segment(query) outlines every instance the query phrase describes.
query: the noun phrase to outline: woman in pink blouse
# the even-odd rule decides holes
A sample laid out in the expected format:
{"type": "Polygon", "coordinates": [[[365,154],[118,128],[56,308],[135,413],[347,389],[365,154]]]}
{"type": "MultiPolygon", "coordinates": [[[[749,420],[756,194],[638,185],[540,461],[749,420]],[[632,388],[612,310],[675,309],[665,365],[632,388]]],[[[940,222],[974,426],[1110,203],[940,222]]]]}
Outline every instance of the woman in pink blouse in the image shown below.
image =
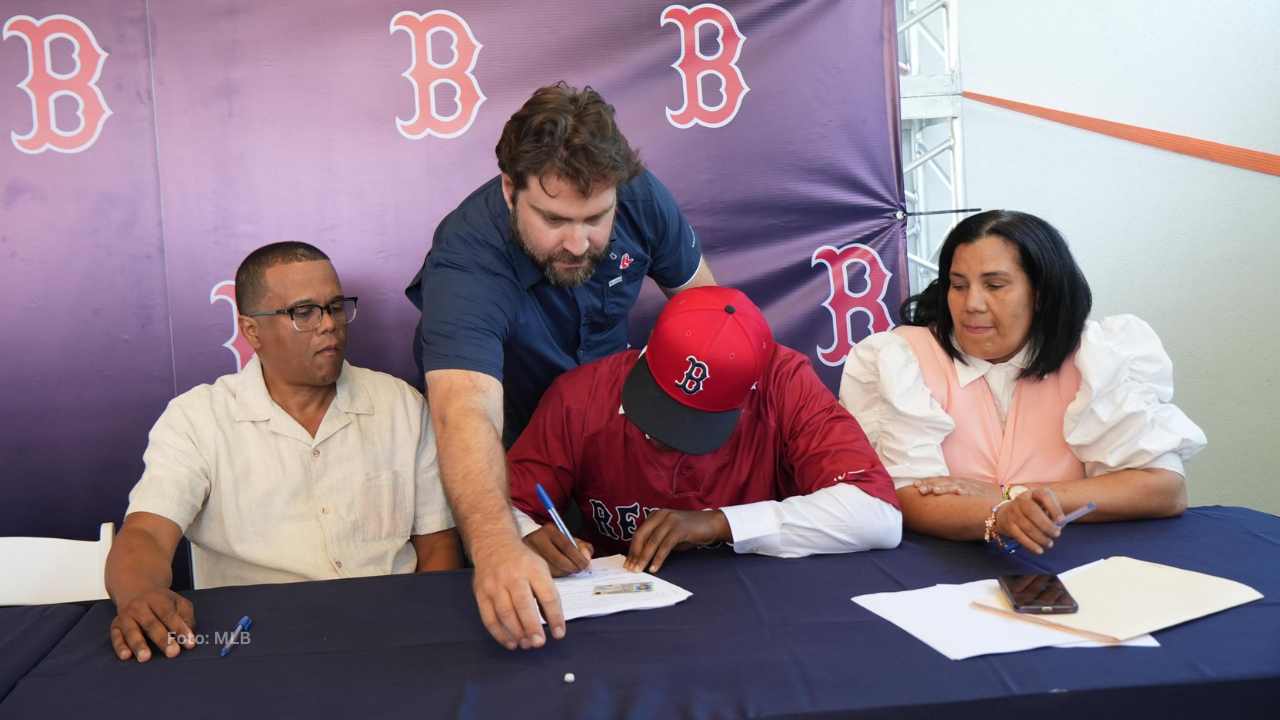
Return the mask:
{"type": "Polygon", "coordinates": [[[1176,516],[1187,507],[1184,462],[1207,444],[1203,432],[1173,404],[1172,364],[1152,328],[1131,314],[1090,321],[1090,288],[1059,232],[1038,216],[996,209],[969,217],[952,229],[940,253],[939,278],[903,305],[904,326],[868,337],[852,349],[844,368],[839,398],[861,424],[894,479],[908,529],[955,540],[1017,541],[1037,555],[1053,545],[1062,516],[1093,501],[1098,507],[1084,522],[1176,516]]]}

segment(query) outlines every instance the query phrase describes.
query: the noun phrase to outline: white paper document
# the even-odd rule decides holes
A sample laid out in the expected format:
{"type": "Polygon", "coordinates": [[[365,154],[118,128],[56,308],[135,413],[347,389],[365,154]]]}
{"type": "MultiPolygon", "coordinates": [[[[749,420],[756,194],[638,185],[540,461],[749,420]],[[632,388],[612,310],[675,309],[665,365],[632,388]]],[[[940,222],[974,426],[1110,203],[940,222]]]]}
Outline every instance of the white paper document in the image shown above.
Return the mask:
{"type": "MultiPolygon", "coordinates": [[[[1075,634],[1006,617],[971,607],[974,600],[987,600],[1001,592],[997,581],[993,579],[973,582],[961,585],[941,585],[915,590],[864,595],[851,598],[854,602],[899,627],[952,660],[960,660],[982,655],[1015,652],[1044,647],[1100,647],[1104,644],[1083,640],[1075,634]]],[[[1160,644],[1149,634],[1124,643],[1130,646],[1156,647],[1160,644]]]]}
{"type": "Polygon", "coordinates": [[[562,608],[566,620],[606,615],[624,611],[650,609],[672,606],[690,597],[692,593],[651,574],[629,572],[623,569],[624,555],[615,555],[591,560],[590,574],[584,572],[556,579],[555,583],[560,595],[562,608]]]}
{"type": "Polygon", "coordinates": [[[1022,622],[1032,622],[1075,633],[1087,638],[1114,642],[1157,631],[1261,599],[1263,595],[1253,588],[1232,580],[1122,556],[1116,556],[1077,567],[1060,575],[1062,582],[1080,606],[1080,611],[1072,614],[1046,615],[1014,614],[1006,598],[999,594],[975,600],[991,612],[1003,613],[1022,622]]]}

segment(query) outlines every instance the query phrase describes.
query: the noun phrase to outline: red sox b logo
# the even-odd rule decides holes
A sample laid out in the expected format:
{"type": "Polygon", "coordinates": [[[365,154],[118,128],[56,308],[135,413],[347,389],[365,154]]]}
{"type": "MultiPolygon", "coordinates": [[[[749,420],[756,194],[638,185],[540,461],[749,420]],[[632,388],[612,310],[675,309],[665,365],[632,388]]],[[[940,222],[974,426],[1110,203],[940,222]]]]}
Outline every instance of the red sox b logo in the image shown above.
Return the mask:
{"type": "Polygon", "coordinates": [[[231,281],[223,281],[214,286],[210,294],[210,304],[223,300],[230,306],[231,312],[233,334],[223,345],[233,354],[236,360],[237,371],[242,370],[252,358],[256,352],[240,332],[238,320],[238,310],[235,300],[235,283],[231,281]]]}
{"type": "Polygon", "coordinates": [[[108,54],[99,46],[93,33],[82,21],[68,15],[56,14],[39,20],[23,15],[12,17],[3,26],[3,40],[17,35],[26,41],[29,71],[27,77],[17,85],[29,95],[32,108],[32,129],[26,136],[11,131],[11,139],[16,149],[29,154],[37,154],[49,150],[65,153],[78,153],[93,145],[111,113],[97,83],[108,54]],[[57,122],[55,100],[66,95],[78,101],[79,127],[71,131],[61,130],[67,124],[57,122]],[[75,70],[67,75],[53,70],[54,39],[65,39],[71,43],[75,70]]]}
{"type": "Polygon", "coordinates": [[[394,15],[390,25],[391,34],[402,30],[411,37],[412,63],[403,75],[414,86],[415,116],[407,121],[397,118],[396,123],[401,134],[410,139],[420,139],[430,135],[446,139],[459,137],[469,129],[486,99],[473,73],[481,47],[464,18],[446,10],[436,10],[422,15],[407,10],[394,15]],[[445,35],[453,50],[453,59],[447,64],[439,64],[432,57],[432,40],[435,35],[445,35]],[[448,115],[441,114],[436,90],[444,84],[454,89],[455,111],[448,115]]]}
{"type": "Polygon", "coordinates": [[[666,109],[667,119],[677,128],[686,129],[696,124],[711,128],[721,127],[729,123],[736,115],[749,88],[737,63],[746,38],[738,29],[734,18],[724,7],[705,2],[691,9],[678,5],[667,6],[661,14],[661,24],[674,23],[681,31],[681,55],[673,66],[681,76],[684,102],[679,110],[666,109]],[[699,29],[707,24],[719,30],[719,51],[714,57],[703,54],[699,39],[699,29]],[[713,107],[706,104],[702,90],[702,79],[707,76],[720,79],[722,101],[713,107]]]}
{"type": "Polygon", "coordinates": [[[709,377],[709,368],[707,364],[699,360],[694,355],[689,355],[686,359],[689,365],[681,379],[676,382],[677,386],[687,395],[695,395],[703,390],[704,384],[709,377]]]}
{"type": "Polygon", "coordinates": [[[892,274],[887,269],[876,251],[864,244],[854,243],[838,249],[831,246],[819,247],[812,255],[811,266],[821,263],[826,265],[831,291],[828,297],[822,304],[831,313],[834,329],[833,343],[825,348],[817,348],[819,359],[828,366],[841,366],[854,345],[853,317],[858,314],[864,315],[867,322],[867,334],[888,330],[894,327],[887,307],[883,301],[892,274]],[[860,292],[853,292],[849,286],[849,265],[860,264],[865,272],[866,288],[860,292]]]}

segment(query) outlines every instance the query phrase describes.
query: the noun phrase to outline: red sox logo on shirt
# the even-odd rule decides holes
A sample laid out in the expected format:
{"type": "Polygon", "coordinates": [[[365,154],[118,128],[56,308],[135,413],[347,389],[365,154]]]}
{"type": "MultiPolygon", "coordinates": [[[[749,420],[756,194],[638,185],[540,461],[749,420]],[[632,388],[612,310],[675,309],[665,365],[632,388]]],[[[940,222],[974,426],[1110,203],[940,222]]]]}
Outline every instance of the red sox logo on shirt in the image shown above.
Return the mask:
{"type": "Polygon", "coordinates": [[[612,512],[609,505],[599,499],[589,498],[589,503],[592,509],[592,517],[598,531],[602,536],[615,540],[628,541],[632,539],[637,528],[647,517],[659,509],[654,507],[643,507],[637,502],[627,505],[614,506],[612,512]]]}
{"type": "Polygon", "coordinates": [[[684,130],[698,124],[710,128],[717,128],[728,124],[736,116],[749,89],[737,63],[746,38],[739,30],[733,15],[720,5],[705,3],[692,8],[670,4],[661,14],[661,25],[674,24],[679,28],[681,36],[681,55],[672,66],[680,74],[682,81],[683,105],[678,110],[666,109],[666,116],[673,126],[684,130]],[[703,54],[698,31],[705,26],[710,26],[719,32],[719,52],[714,55],[703,54]],[[720,80],[721,102],[714,106],[709,105],[704,97],[702,80],[708,77],[720,80]]]}
{"type": "Polygon", "coordinates": [[[823,246],[814,251],[810,266],[825,265],[831,293],[822,304],[830,313],[833,321],[833,340],[831,346],[817,348],[817,356],[826,365],[835,367],[843,364],[854,343],[854,316],[862,316],[866,322],[866,332],[858,337],[891,329],[893,325],[888,308],[883,301],[892,274],[885,266],[878,253],[866,244],[854,243],[841,247],[823,246]],[[864,272],[866,287],[857,293],[850,288],[850,270],[859,265],[864,272]]]}
{"type": "Polygon", "coordinates": [[[415,114],[410,120],[396,119],[397,128],[404,137],[416,140],[430,135],[446,139],[459,137],[469,129],[486,99],[473,72],[482,46],[477,40],[467,22],[457,14],[446,10],[436,10],[423,14],[404,10],[393,17],[390,24],[390,32],[404,31],[411,39],[411,66],[402,74],[413,85],[415,114]],[[432,56],[432,40],[436,35],[442,35],[452,51],[453,58],[446,64],[438,64],[432,56]],[[454,108],[452,113],[443,115],[437,91],[442,86],[450,86],[454,92],[454,108]]]}
{"type": "Polygon", "coordinates": [[[619,265],[619,270],[626,270],[633,262],[633,260],[629,254],[624,253],[620,260],[619,265]]]}
{"type": "Polygon", "coordinates": [[[48,150],[64,153],[79,153],[91,147],[98,138],[107,119],[112,114],[97,83],[108,54],[98,44],[92,31],[79,19],[64,14],[54,14],[38,20],[26,15],[13,16],[4,23],[2,38],[21,37],[27,45],[28,75],[18,86],[30,97],[32,112],[32,129],[25,135],[11,131],[12,142],[19,151],[29,154],[38,154],[48,150]],[[54,71],[53,52],[55,39],[69,40],[75,68],[69,75],[54,71]],[[61,97],[71,97],[78,103],[76,114],[80,122],[79,127],[71,131],[61,130],[67,124],[58,122],[56,100],[61,97]]]}
{"type": "Polygon", "coordinates": [[[694,355],[689,355],[686,359],[689,364],[681,379],[676,382],[677,386],[687,395],[695,395],[703,390],[704,384],[709,377],[709,368],[707,364],[699,360],[694,355]]]}
{"type": "Polygon", "coordinates": [[[221,301],[225,302],[230,306],[232,322],[232,336],[223,344],[235,357],[237,371],[242,370],[252,358],[256,352],[240,332],[238,320],[238,310],[235,299],[235,282],[230,280],[217,283],[211,290],[210,299],[211,304],[221,301]]]}

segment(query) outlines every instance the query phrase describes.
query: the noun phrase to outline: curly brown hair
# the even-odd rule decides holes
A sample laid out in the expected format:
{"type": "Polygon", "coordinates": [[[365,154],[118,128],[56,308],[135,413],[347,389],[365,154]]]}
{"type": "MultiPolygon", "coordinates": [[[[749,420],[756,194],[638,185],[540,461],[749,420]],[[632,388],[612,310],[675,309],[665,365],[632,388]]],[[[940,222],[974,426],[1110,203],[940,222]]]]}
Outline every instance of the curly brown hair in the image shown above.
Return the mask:
{"type": "Polygon", "coordinates": [[[637,152],[633,150],[615,122],[615,110],[590,85],[580,90],[561,81],[555,84],[539,88],[507,122],[495,150],[500,170],[511,178],[517,191],[527,187],[527,178],[553,174],[564,179],[586,198],[598,187],[617,186],[634,178],[645,170],[637,152]]]}

